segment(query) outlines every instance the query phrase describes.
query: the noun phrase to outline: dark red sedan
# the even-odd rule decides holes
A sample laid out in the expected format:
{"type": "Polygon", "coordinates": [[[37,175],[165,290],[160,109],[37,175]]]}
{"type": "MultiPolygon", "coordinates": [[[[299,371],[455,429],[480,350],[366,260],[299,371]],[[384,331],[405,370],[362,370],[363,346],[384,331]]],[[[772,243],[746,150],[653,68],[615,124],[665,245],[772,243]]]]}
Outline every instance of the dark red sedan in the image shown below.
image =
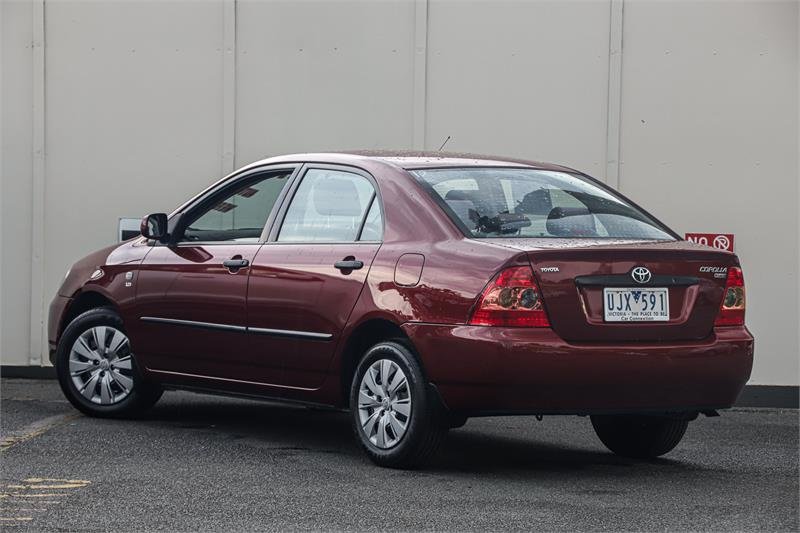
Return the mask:
{"type": "Polygon", "coordinates": [[[742,272],[735,254],[690,244],[626,198],[584,174],[562,166],[497,158],[421,153],[338,153],[289,155],[260,161],[237,171],[167,215],[154,213],[143,220],[142,237],[96,252],[72,266],[50,308],[49,335],[53,360],[65,395],[80,410],[92,416],[132,416],[155,404],[164,389],[186,389],[349,408],[356,437],[372,460],[385,466],[411,466],[432,457],[448,429],[463,425],[468,417],[500,414],[589,415],[600,440],[613,452],[630,457],[655,457],[670,451],[681,440],[689,421],[731,406],[750,375],[754,340],[744,325],[745,297],[742,272]]]}

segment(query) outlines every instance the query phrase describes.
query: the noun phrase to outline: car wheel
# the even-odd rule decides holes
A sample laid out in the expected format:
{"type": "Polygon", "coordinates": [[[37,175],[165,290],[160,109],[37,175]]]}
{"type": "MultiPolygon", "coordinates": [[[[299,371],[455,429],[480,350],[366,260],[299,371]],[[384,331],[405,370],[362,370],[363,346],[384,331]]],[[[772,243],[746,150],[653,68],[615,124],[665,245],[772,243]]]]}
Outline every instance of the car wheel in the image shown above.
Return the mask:
{"type": "Polygon", "coordinates": [[[447,429],[441,406],[431,391],[416,357],[402,344],[395,342],[382,342],[369,349],[358,365],[351,386],[350,400],[353,428],[357,438],[371,460],[381,466],[396,468],[409,468],[423,464],[433,458],[442,445],[447,429]]]}
{"type": "Polygon", "coordinates": [[[55,364],[60,386],[68,400],[79,410],[87,415],[101,417],[131,417],[139,414],[156,403],[163,391],[159,386],[146,382],[141,376],[120,316],[111,308],[96,308],[79,315],[65,329],[57,348],[55,364]]]}
{"type": "Polygon", "coordinates": [[[688,420],[654,416],[621,415],[617,416],[592,416],[591,421],[597,435],[606,447],[617,455],[634,458],[654,458],[665,454],[672,450],[681,440],[688,426],[688,420]]]}

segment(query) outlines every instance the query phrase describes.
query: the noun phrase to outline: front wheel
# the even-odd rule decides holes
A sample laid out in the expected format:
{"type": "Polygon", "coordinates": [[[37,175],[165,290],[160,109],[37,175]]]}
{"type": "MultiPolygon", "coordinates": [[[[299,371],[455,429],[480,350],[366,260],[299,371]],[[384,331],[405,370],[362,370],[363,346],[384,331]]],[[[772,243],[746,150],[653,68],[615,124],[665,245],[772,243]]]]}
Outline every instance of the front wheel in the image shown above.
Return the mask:
{"type": "Polygon", "coordinates": [[[647,459],[658,457],[669,452],[680,442],[688,426],[688,420],[684,420],[664,417],[637,415],[618,415],[614,416],[592,416],[591,421],[597,435],[606,447],[617,455],[634,458],[647,459]]]}
{"type": "Polygon", "coordinates": [[[365,354],[357,368],[351,385],[350,400],[353,429],[362,447],[373,462],[381,466],[396,468],[408,468],[428,462],[441,447],[447,431],[442,408],[430,390],[421,368],[414,355],[402,344],[395,342],[383,342],[374,346],[365,354]]]}
{"type": "Polygon", "coordinates": [[[78,409],[87,415],[101,417],[128,417],[137,415],[154,404],[162,394],[161,388],[144,380],[139,373],[129,339],[126,334],[120,316],[111,308],[96,308],[79,315],[66,328],[59,342],[55,363],[59,383],[67,399],[78,409]]]}

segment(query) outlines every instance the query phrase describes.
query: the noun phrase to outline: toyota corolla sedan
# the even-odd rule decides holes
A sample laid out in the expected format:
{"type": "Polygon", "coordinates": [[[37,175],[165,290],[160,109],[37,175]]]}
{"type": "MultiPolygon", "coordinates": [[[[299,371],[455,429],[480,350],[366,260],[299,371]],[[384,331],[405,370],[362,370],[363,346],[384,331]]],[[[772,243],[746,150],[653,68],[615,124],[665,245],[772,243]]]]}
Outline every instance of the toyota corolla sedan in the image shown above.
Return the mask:
{"type": "Polygon", "coordinates": [[[439,448],[448,429],[463,425],[469,417],[492,415],[588,415],[600,440],[615,454],[646,459],[666,454],[680,442],[690,420],[732,406],[750,374],[754,340],[745,326],[745,290],[741,267],[735,254],[691,244],[622,195],[580,172],[562,166],[500,158],[434,153],[334,153],[290,155],[262,160],[234,172],[172,212],[148,215],[142,222],[142,236],[89,255],[72,266],[49,309],[50,350],[64,394],[80,412],[99,417],[131,417],[154,405],[165,389],[184,389],[348,409],[357,440],[374,463],[405,468],[428,461],[439,448]]]}

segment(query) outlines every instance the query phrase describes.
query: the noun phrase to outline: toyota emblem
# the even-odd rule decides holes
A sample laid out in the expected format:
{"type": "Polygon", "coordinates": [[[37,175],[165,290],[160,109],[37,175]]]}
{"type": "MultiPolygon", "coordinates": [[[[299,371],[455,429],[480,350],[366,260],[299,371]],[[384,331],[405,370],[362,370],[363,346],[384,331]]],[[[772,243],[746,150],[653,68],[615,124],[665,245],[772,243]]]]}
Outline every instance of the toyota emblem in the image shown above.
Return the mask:
{"type": "Polygon", "coordinates": [[[647,283],[651,280],[652,276],[650,270],[644,267],[639,266],[634,268],[631,272],[631,276],[634,281],[638,283],[643,284],[647,283]]]}

